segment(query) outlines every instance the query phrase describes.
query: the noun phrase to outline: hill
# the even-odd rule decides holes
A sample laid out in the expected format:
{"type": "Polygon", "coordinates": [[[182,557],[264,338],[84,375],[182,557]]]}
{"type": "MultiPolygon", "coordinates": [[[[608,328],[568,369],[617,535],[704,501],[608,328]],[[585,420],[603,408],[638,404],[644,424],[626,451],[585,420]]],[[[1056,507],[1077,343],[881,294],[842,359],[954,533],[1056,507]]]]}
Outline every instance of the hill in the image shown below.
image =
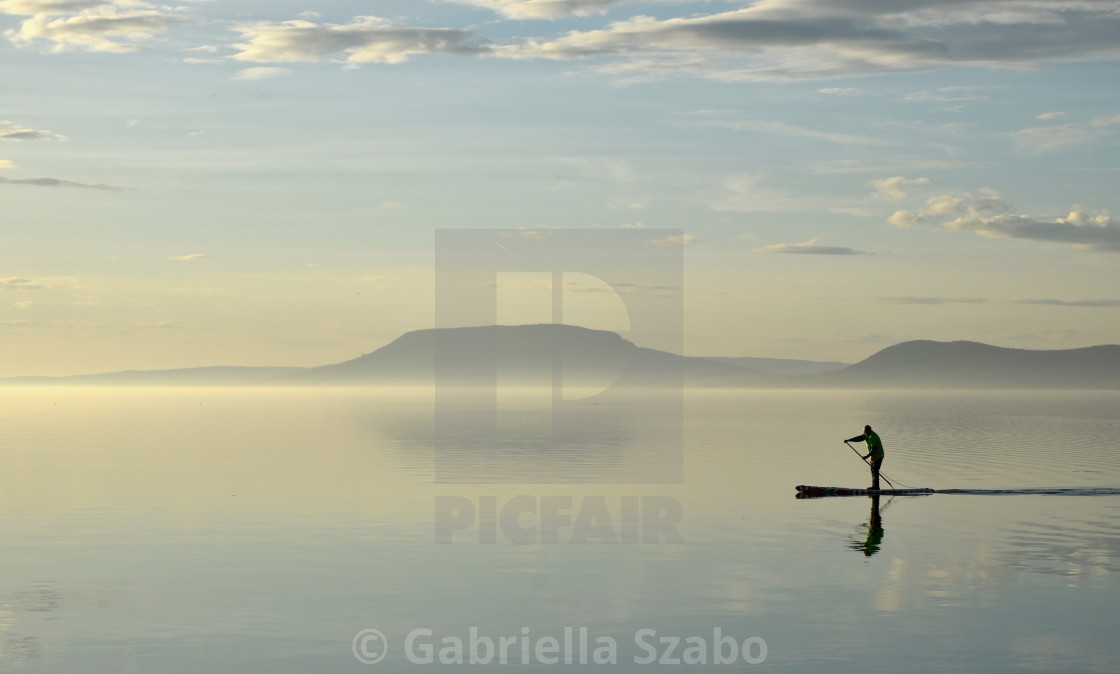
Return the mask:
{"type": "Polygon", "coordinates": [[[749,357],[706,357],[706,359],[762,372],[786,376],[799,376],[817,374],[839,370],[847,367],[852,364],[843,362],[749,357]]]}
{"type": "Polygon", "coordinates": [[[854,388],[1007,388],[1120,389],[1120,345],[1107,345],[1065,350],[1030,350],[1005,348],[969,341],[939,342],[920,339],[888,347],[856,364],[741,358],[693,358],[638,346],[615,333],[565,325],[527,325],[431,329],[408,332],[382,348],[345,362],[312,368],[256,367],[208,367],[173,370],[133,371],[66,377],[20,377],[0,380],[2,385],[94,385],[185,386],[268,385],[431,386],[435,382],[438,363],[439,385],[464,386],[549,386],[561,380],[565,386],[649,388],[671,386],[749,388],[849,387],[854,388]]]}
{"type": "Polygon", "coordinates": [[[484,385],[500,382],[504,385],[551,385],[555,371],[561,372],[565,386],[602,386],[611,385],[633,387],[687,385],[698,386],[756,386],[776,383],[777,378],[770,374],[700,358],[687,357],[637,346],[616,333],[573,326],[543,325],[467,327],[411,331],[378,350],[346,362],[314,368],[284,377],[279,381],[292,384],[364,385],[421,385],[434,383],[438,364],[439,384],[460,385],[484,385]]]}
{"type": "Polygon", "coordinates": [[[946,388],[1015,388],[1120,389],[1120,345],[1107,345],[1065,350],[1030,350],[999,347],[970,341],[937,342],[925,339],[898,344],[884,349],[864,360],[841,370],[804,378],[806,383],[824,386],[946,388]]]}

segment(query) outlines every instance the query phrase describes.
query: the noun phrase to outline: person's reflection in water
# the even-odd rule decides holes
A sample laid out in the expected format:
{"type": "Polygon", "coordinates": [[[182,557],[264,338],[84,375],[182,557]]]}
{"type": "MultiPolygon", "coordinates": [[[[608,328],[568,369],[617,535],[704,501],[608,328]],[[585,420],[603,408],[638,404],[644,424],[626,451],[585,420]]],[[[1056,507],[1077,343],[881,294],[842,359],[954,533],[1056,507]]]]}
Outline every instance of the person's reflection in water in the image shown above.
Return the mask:
{"type": "Polygon", "coordinates": [[[852,544],[853,549],[862,550],[865,556],[870,557],[879,551],[884,534],[880,512],[879,503],[880,496],[876,494],[871,496],[871,511],[866,538],[862,543],[856,542],[852,544]]]}

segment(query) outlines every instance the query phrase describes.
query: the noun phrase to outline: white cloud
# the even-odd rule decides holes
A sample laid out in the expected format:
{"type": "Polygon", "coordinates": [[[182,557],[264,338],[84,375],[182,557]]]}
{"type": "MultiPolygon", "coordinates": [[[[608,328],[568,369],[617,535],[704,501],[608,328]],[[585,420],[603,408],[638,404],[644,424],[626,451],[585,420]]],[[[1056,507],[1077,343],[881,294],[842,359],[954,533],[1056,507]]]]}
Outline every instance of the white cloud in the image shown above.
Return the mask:
{"type": "Polygon", "coordinates": [[[291,74],[292,70],[288,68],[278,67],[253,67],[243,69],[231,79],[239,81],[251,81],[276,78],[286,76],[291,74]]]}
{"type": "Polygon", "coordinates": [[[903,100],[909,102],[970,102],[984,100],[988,97],[982,95],[966,92],[972,90],[971,88],[951,87],[946,87],[931,91],[926,90],[913,92],[903,97],[903,100]]]}
{"type": "Polygon", "coordinates": [[[1035,216],[1010,214],[1011,204],[993,190],[983,190],[980,197],[944,195],[931,198],[924,209],[917,212],[898,211],[887,220],[893,225],[907,227],[925,224],[958,231],[969,231],[988,238],[1004,238],[1056,244],[1067,244],[1083,250],[1120,253],[1120,222],[1113,219],[1107,211],[1090,213],[1079,207],[1072,209],[1069,214],[1049,221],[1035,216]]]}
{"type": "Polygon", "coordinates": [[[1064,125],[1027,128],[1011,133],[1014,143],[1020,151],[1031,154],[1039,154],[1057,152],[1090,143],[1094,138],[1092,130],[1083,125],[1068,124],[1064,125]]]}
{"type": "Polygon", "coordinates": [[[1092,128],[1105,128],[1120,125],[1120,115],[1115,115],[1111,116],[1094,118],[1091,123],[1092,128]]]}
{"type": "MultiPolygon", "coordinates": [[[[1120,11],[1115,0],[953,0],[872,1],[868,0],[760,0],[749,7],[710,15],[660,19],[642,15],[595,30],[573,31],[554,39],[529,39],[520,44],[493,48],[493,53],[502,57],[568,59],[596,57],[622,58],[627,62],[610,66],[607,71],[627,76],[681,74],[733,81],[815,78],[966,66],[1029,69],[1041,61],[1110,58],[1120,53],[1115,37],[1120,11]]],[[[976,95],[934,91],[928,95],[940,99],[975,100],[976,95]]]]}
{"type": "Polygon", "coordinates": [[[759,186],[762,177],[753,175],[744,175],[728,180],[725,185],[731,193],[713,204],[713,209],[717,211],[746,213],[751,212],[796,211],[804,209],[804,204],[793,195],[759,186]]]}
{"type": "Polygon", "coordinates": [[[616,6],[635,4],[642,0],[447,0],[454,3],[473,6],[492,10],[507,18],[516,19],[555,19],[570,16],[584,16],[604,13],[616,6]]]}
{"type": "Polygon", "coordinates": [[[195,254],[190,254],[179,256],[170,257],[169,260],[176,261],[190,262],[204,260],[209,258],[208,255],[201,253],[193,253],[195,254]]]}
{"type": "Polygon", "coordinates": [[[845,145],[889,145],[888,141],[878,138],[828,131],[806,127],[776,120],[758,120],[722,119],[710,113],[702,113],[709,117],[703,124],[739,131],[751,131],[766,134],[773,134],[807,138],[845,145]]]}
{"type": "Polygon", "coordinates": [[[815,162],[810,165],[815,172],[826,174],[904,172],[970,169],[986,167],[990,164],[980,162],[950,160],[907,159],[845,159],[815,162]]]}
{"type": "Polygon", "coordinates": [[[789,244],[776,244],[754,249],[756,253],[799,254],[820,255],[861,255],[866,253],[847,247],[817,245],[818,237],[805,242],[789,244]]]}
{"type": "Polygon", "coordinates": [[[118,4],[100,3],[75,15],[56,18],[47,13],[38,13],[25,20],[18,29],[9,30],[5,34],[15,45],[28,44],[41,39],[56,43],[52,51],[59,52],[74,47],[81,47],[90,51],[123,53],[139,51],[140,47],[131,43],[151,40],[165,32],[170,24],[179,20],[165,10],[136,7],[122,2],[118,4]]]}
{"type": "Polygon", "coordinates": [[[1043,113],[1036,116],[1036,119],[1043,121],[1049,121],[1062,118],[1066,116],[1065,112],[1056,111],[1054,112],[1043,113]]]}
{"type": "Polygon", "coordinates": [[[17,166],[9,160],[0,160],[0,169],[7,169],[14,168],[17,166]]]}
{"type": "Polygon", "coordinates": [[[869,181],[869,185],[875,188],[872,198],[876,200],[890,203],[903,201],[915,192],[928,188],[931,184],[931,180],[927,178],[910,179],[900,176],[869,181]]]}
{"type": "Polygon", "coordinates": [[[698,246],[703,245],[703,241],[694,235],[685,234],[683,235],[673,235],[661,238],[655,238],[650,242],[652,245],[664,247],[677,246],[698,246]]]}
{"type": "Polygon", "coordinates": [[[34,15],[48,15],[71,14],[112,3],[112,0],[0,0],[0,13],[29,16],[34,15]]]}
{"type": "Polygon", "coordinates": [[[10,121],[0,121],[0,142],[7,141],[65,140],[65,137],[47,130],[39,130],[31,129],[10,121]]]}
{"type": "Polygon", "coordinates": [[[817,90],[818,92],[826,95],[849,96],[860,96],[868,94],[867,90],[858,88],[822,88],[817,90]]]}
{"type": "Polygon", "coordinates": [[[904,228],[912,227],[921,223],[921,217],[918,215],[909,211],[903,210],[896,212],[889,217],[887,222],[897,227],[904,228]]]}
{"type": "Polygon", "coordinates": [[[844,204],[827,203],[822,199],[768,187],[762,184],[765,178],[756,174],[745,174],[730,178],[723,185],[728,193],[714,202],[712,208],[717,211],[739,213],[824,211],[834,212],[844,204]]]}
{"type": "Polygon", "coordinates": [[[401,63],[416,55],[444,53],[476,54],[484,50],[483,43],[468,30],[404,27],[386,19],[364,15],[345,25],[321,24],[298,20],[282,22],[262,22],[236,27],[246,41],[233,45],[239,52],[232,57],[240,61],[263,62],[315,62],[330,56],[339,55],[352,65],[366,63],[401,63]]]}
{"type": "MultiPolygon", "coordinates": [[[[1027,128],[1012,133],[1011,136],[1016,146],[1020,151],[1031,154],[1041,154],[1061,151],[1095,142],[1112,134],[1111,127],[1120,125],[1120,115],[1096,117],[1087,123],[1070,123],[1059,125],[1027,128]]],[[[1066,113],[1047,113],[1037,118],[1048,120],[1060,118],[1066,113]]]]}

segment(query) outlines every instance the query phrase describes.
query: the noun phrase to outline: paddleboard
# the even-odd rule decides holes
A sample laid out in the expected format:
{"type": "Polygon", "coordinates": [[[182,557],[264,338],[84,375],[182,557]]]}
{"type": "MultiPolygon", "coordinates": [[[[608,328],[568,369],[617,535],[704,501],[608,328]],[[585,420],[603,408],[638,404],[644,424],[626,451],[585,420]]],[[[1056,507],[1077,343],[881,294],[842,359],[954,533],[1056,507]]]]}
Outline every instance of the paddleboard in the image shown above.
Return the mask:
{"type": "Polygon", "coordinates": [[[935,489],[929,488],[897,489],[882,489],[878,490],[855,488],[797,485],[796,489],[799,496],[813,497],[818,496],[847,496],[876,495],[918,495],[935,493],[935,489]]]}

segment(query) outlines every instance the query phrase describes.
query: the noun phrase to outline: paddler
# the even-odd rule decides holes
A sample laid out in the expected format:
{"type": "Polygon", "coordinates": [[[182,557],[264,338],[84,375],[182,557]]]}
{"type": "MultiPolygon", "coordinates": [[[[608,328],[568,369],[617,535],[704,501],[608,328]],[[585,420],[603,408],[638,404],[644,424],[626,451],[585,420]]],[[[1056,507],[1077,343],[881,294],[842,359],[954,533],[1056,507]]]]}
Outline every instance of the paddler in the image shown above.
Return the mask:
{"type": "Polygon", "coordinates": [[[869,451],[867,455],[862,457],[865,459],[870,459],[870,464],[872,476],[872,484],[870,489],[876,490],[880,489],[879,484],[880,469],[885,456],[883,445],[881,440],[877,433],[873,431],[870,425],[865,425],[863,434],[858,436],[844,441],[845,443],[865,441],[869,451]]]}

